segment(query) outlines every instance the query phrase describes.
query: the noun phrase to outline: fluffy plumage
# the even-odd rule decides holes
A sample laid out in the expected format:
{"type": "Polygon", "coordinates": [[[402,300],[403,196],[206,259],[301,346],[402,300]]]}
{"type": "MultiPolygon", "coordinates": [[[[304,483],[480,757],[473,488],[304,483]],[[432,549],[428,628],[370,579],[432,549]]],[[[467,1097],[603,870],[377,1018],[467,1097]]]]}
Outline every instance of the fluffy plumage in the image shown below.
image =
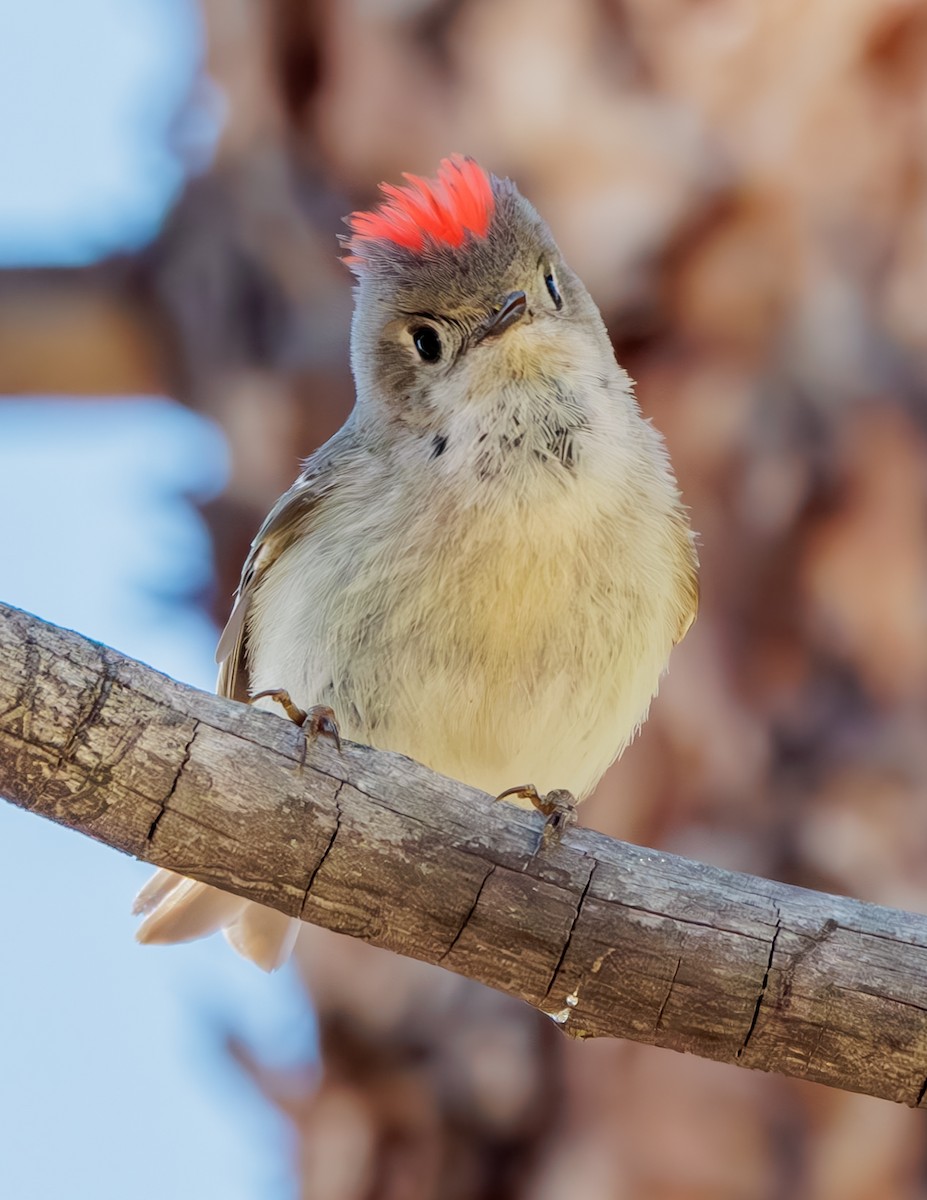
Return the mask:
{"type": "MultiPolygon", "coordinates": [[[[672,647],[690,626],[698,604],[694,545],[661,438],[640,413],[592,299],[562,259],[545,224],[509,181],[487,176],[469,160],[444,161],[435,182],[412,180],[374,214],[354,214],[350,246],[359,283],[351,347],[358,402],[346,425],[306,463],[300,477],[275,506],[252,545],[232,617],[219,645],[221,693],[241,698],[261,690],[284,687],[299,706],[329,705],[347,738],[407,754],[446,774],[496,793],[523,782],[586,796],[643,722],[672,647]]],[[[183,940],[222,927],[235,947],[270,970],[288,955],[299,923],[161,871],[139,897],[142,940],[183,940]]]]}

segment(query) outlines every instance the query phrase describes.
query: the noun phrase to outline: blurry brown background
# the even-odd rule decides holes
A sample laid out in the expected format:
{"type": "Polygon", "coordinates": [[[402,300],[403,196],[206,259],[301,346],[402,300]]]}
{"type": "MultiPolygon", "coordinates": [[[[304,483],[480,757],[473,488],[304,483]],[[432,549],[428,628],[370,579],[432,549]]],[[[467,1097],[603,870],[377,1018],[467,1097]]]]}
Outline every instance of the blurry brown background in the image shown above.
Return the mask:
{"type": "MultiPolygon", "coordinates": [[[[192,175],[157,240],[136,255],[81,269],[0,273],[0,391],[85,394],[165,392],[215,418],[229,437],[233,459],[230,489],[207,509],[220,567],[214,615],[223,620],[249,538],[304,456],[338,426],[353,400],[346,359],[351,285],[334,247],[341,214],[373,201],[377,181],[432,170],[443,155],[460,149],[516,181],[551,224],[566,256],[595,295],[645,411],[665,434],[702,546],[702,615],[681,648],[643,735],[584,810],[584,821],[612,834],[742,870],[923,911],[927,905],[927,2],[868,0],[202,0],[208,74],[226,96],[227,112],[214,162],[192,175]]],[[[927,1197],[927,1145],[923,1113],[626,1043],[570,1043],[539,1015],[446,974],[307,929],[300,958],[321,1019],[323,1074],[271,1071],[237,1042],[231,1048],[297,1130],[293,1164],[308,1200],[904,1200],[927,1197]]]]}

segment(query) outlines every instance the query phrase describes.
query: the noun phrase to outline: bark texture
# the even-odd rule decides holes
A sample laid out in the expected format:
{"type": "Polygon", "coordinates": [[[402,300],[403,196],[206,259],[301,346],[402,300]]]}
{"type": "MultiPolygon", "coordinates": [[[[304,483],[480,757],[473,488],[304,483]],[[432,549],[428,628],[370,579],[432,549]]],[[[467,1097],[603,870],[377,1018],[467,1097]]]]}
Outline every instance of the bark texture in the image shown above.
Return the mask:
{"type": "Polygon", "coordinates": [[[620,842],[588,830],[569,830],[557,846],[542,846],[538,818],[398,756],[347,743],[341,754],[330,743],[315,743],[303,761],[303,733],[284,720],[189,688],[103,646],[4,606],[0,616],[0,788],[14,802],[122,850],[344,934],[453,970],[532,1004],[574,1037],[619,1036],[920,1106],[927,1091],[927,918],[721,870],[620,842]]]}

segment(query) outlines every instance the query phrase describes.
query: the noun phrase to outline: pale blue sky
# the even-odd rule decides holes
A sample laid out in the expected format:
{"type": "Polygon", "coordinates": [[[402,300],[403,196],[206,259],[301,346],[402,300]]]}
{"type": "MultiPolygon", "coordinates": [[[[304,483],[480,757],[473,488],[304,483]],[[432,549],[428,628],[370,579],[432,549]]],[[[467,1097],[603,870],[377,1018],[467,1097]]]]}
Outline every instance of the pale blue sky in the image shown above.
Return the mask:
{"type": "MultiPolygon", "coordinates": [[[[270,1058],[291,1063],[312,1054],[314,1032],[292,975],[265,976],[233,955],[221,939],[170,949],[139,948],[132,940],[131,898],[149,868],[0,801],[0,1196],[14,1200],[274,1200],[291,1194],[284,1131],[223,1055],[222,1036],[230,1028],[243,1032],[270,1058]]],[[[209,582],[210,540],[187,496],[215,494],[226,476],[226,452],[219,431],[166,399],[148,397],[118,403],[31,399],[0,401],[0,598],[87,633],[199,686],[212,686],[215,630],[200,612],[176,598],[209,582]]],[[[182,179],[178,163],[158,145],[174,108],[190,87],[200,55],[196,11],[184,0],[0,0],[0,263],[74,263],[139,243],[153,232],[182,179]]]]}
{"type": "MultiPolygon", "coordinates": [[[[0,263],[85,263],[108,251],[141,242],[152,233],[183,178],[181,165],[167,148],[165,135],[183,98],[189,93],[201,54],[199,16],[194,0],[0,0],[0,263]]],[[[183,131],[190,137],[203,129],[203,122],[187,121],[183,131]]],[[[203,104],[209,100],[209,89],[202,89],[203,104]]]]}

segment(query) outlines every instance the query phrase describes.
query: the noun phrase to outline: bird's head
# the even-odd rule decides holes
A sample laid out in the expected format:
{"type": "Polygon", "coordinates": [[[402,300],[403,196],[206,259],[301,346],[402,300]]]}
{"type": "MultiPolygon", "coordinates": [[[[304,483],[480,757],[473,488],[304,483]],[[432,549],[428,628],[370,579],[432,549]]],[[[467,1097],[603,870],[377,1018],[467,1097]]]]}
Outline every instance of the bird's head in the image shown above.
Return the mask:
{"type": "Polygon", "coordinates": [[[619,372],[599,313],[581,282],[566,265],[546,224],[510,180],[490,175],[472,159],[457,155],[444,159],[434,180],[405,175],[406,186],[382,185],[384,200],[373,211],[353,213],[347,220],[351,232],[344,240],[358,282],[352,340],[352,360],[361,407],[386,407],[403,422],[437,426],[463,411],[523,403],[525,396],[565,395],[581,387],[584,378],[619,372]]]}

